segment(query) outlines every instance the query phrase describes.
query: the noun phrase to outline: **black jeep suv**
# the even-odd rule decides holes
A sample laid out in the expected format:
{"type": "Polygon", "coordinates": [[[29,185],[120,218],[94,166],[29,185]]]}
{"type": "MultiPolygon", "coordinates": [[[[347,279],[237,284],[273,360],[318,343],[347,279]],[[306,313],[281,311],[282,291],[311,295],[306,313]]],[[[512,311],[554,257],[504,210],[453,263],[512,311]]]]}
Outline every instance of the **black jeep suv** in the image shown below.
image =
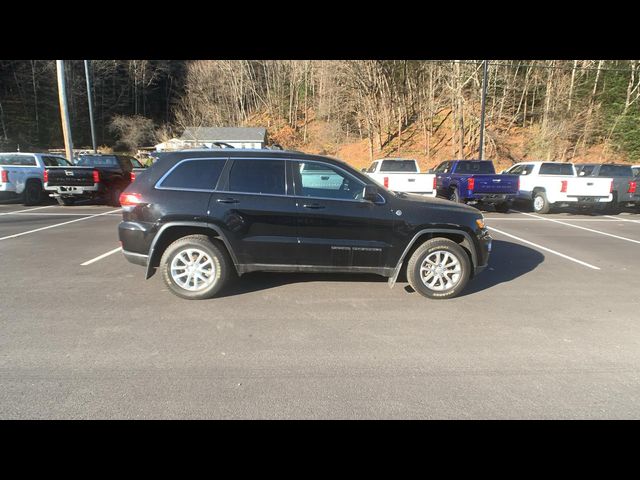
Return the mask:
{"type": "Polygon", "coordinates": [[[145,266],[147,279],[159,268],[170,291],[183,298],[200,299],[214,297],[233,276],[253,271],[290,272],[352,272],[373,273],[388,277],[392,287],[404,264],[409,283],[416,291],[430,298],[450,298],[459,294],[470,279],[487,265],[492,240],[477,209],[448,201],[389,191],[352,167],[336,159],[290,151],[222,149],[216,150],[181,151],[164,153],[124,191],[120,198],[124,219],[119,225],[119,236],[125,257],[131,262],[145,266]]]}

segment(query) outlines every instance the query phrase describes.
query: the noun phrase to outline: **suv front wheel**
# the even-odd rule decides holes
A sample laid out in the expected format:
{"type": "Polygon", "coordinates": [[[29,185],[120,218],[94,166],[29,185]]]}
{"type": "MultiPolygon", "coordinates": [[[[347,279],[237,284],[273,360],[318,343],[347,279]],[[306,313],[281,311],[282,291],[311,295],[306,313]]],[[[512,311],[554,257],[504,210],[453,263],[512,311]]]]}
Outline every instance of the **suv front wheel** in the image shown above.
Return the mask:
{"type": "Polygon", "coordinates": [[[160,262],[160,267],[165,284],[176,295],[186,299],[206,299],[214,297],[225,285],[230,275],[232,266],[228,255],[224,248],[204,235],[190,235],[177,240],[168,246],[163,255],[160,262]]]}
{"type": "Polygon", "coordinates": [[[463,291],[470,277],[471,269],[471,264],[468,256],[464,249],[455,242],[445,238],[432,238],[417,248],[410,258],[407,265],[407,278],[412,288],[423,296],[433,299],[453,298],[463,291]]]}

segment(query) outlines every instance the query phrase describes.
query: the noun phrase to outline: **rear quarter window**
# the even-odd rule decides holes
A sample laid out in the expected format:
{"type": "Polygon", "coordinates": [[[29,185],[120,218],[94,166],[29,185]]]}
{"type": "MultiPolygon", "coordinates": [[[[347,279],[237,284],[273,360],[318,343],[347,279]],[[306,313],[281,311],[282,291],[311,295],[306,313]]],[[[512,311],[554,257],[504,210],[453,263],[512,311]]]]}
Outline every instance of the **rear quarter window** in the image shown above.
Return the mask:
{"type": "Polygon", "coordinates": [[[187,160],[180,163],[172,169],[169,173],[157,186],[161,188],[180,189],[214,190],[226,162],[226,159],[199,159],[195,160],[187,160]]]}

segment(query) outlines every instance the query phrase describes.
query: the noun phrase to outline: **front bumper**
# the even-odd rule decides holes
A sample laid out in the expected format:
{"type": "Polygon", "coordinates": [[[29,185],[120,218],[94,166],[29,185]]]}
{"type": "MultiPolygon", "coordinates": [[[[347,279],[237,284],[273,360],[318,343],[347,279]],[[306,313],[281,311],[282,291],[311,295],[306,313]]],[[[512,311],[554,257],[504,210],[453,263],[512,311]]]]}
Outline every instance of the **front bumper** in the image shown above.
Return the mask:
{"type": "Polygon", "coordinates": [[[477,265],[475,266],[474,273],[476,275],[484,270],[488,265],[489,258],[492,248],[492,243],[493,239],[485,229],[481,235],[477,237],[478,246],[477,255],[477,265]]]}

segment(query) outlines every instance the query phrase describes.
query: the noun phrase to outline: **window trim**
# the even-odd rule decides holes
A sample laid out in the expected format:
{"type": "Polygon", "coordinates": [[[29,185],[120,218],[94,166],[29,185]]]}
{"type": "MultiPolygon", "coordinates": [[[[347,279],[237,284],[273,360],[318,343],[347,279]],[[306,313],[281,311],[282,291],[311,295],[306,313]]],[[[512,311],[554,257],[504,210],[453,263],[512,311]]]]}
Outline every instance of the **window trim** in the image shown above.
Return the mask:
{"type": "Polygon", "coordinates": [[[181,160],[175,164],[158,180],[154,186],[155,189],[160,190],[182,191],[205,192],[212,193],[217,191],[216,189],[222,178],[229,158],[227,157],[194,157],[181,160]],[[162,182],[181,164],[190,161],[205,161],[208,160],[222,160],[226,163],[223,166],[221,173],[216,184],[213,189],[202,189],[183,187],[166,187],[162,186],[162,182]]]}

